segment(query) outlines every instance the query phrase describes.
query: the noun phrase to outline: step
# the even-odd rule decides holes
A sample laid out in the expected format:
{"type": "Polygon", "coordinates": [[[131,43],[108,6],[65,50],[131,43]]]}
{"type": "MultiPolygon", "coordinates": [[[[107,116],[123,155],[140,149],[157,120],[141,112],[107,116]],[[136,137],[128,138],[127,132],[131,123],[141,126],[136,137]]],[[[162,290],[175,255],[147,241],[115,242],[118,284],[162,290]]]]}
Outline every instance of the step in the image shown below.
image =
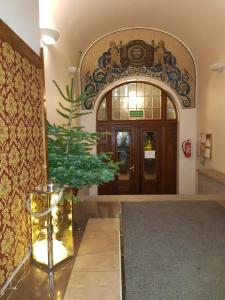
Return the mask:
{"type": "Polygon", "coordinates": [[[97,219],[89,219],[81,243],[68,284],[64,298],[64,300],[98,300],[102,299],[107,300],[122,300],[121,268],[120,237],[120,224],[118,218],[99,218],[97,219]]]}

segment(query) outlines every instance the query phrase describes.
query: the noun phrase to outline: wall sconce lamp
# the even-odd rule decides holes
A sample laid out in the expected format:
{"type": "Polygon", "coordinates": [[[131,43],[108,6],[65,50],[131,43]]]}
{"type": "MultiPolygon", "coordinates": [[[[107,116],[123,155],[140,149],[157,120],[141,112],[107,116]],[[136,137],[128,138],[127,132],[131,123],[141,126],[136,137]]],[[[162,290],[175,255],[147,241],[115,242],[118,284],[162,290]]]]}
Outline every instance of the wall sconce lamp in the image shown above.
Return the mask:
{"type": "Polygon", "coordinates": [[[68,71],[70,75],[75,75],[75,74],[77,71],[77,67],[73,66],[68,66],[68,71]]]}
{"type": "Polygon", "coordinates": [[[210,67],[211,69],[220,73],[224,70],[225,66],[225,62],[220,62],[210,65],[210,67]]]}
{"type": "Polygon", "coordinates": [[[60,36],[59,32],[53,29],[47,28],[42,28],[40,29],[41,39],[44,45],[51,45],[55,44],[57,40],[58,40],[60,36]]]}

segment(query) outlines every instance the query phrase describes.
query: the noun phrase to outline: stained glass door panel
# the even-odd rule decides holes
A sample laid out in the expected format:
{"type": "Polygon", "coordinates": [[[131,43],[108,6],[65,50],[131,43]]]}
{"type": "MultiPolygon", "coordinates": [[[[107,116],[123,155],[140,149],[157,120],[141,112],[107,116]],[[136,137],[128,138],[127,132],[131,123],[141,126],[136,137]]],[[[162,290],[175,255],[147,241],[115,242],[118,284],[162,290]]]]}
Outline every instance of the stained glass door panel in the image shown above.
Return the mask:
{"type": "Polygon", "coordinates": [[[157,150],[156,143],[157,143],[156,139],[156,135],[154,132],[148,131],[146,133],[145,131],[143,136],[144,142],[143,161],[143,176],[145,180],[155,180],[157,177],[157,150]]]}
{"type": "Polygon", "coordinates": [[[116,182],[115,183],[115,194],[137,194],[139,191],[139,186],[137,181],[139,169],[139,165],[137,157],[137,143],[136,139],[137,133],[137,129],[132,127],[127,128],[125,127],[121,128],[115,127],[113,131],[114,133],[114,139],[115,159],[121,163],[120,166],[116,182]]]}
{"type": "Polygon", "coordinates": [[[162,133],[162,127],[155,125],[150,126],[152,127],[142,126],[140,129],[140,139],[141,137],[140,145],[141,149],[140,154],[141,154],[140,177],[141,178],[140,185],[140,189],[142,194],[157,194],[162,192],[162,133]]]}
{"type": "Polygon", "coordinates": [[[117,134],[116,141],[116,145],[117,161],[119,161],[121,163],[118,175],[118,179],[123,180],[129,180],[130,178],[131,157],[131,139],[130,132],[128,131],[118,131],[117,134]]]}

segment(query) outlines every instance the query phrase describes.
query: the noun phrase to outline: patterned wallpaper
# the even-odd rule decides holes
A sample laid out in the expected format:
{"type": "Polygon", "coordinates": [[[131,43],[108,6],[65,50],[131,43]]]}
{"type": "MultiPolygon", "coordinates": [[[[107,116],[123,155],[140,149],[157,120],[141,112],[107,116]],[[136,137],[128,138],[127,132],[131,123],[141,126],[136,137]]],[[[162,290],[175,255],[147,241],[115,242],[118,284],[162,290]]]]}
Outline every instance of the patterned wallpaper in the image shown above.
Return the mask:
{"type": "Polygon", "coordinates": [[[100,39],[92,45],[84,55],[81,65],[81,90],[86,92],[89,96],[84,103],[84,109],[93,109],[97,96],[105,87],[119,79],[124,78],[124,81],[130,77],[136,77],[141,76],[153,78],[166,84],[177,94],[183,108],[191,108],[195,107],[195,92],[196,78],[194,61],[190,53],[182,43],[172,36],[163,32],[151,29],[137,28],[118,31],[108,35],[100,39]]]}
{"type": "Polygon", "coordinates": [[[29,191],[44,180],[43,165],[42,109],[40,90],[41,90],[41,70],[31,63],[27,58],[23,57],[8,44],[0,39],[0,289],[27,253],[30,246],[31,238],[30,218],[24,207],[25,202],[29,191]]]}

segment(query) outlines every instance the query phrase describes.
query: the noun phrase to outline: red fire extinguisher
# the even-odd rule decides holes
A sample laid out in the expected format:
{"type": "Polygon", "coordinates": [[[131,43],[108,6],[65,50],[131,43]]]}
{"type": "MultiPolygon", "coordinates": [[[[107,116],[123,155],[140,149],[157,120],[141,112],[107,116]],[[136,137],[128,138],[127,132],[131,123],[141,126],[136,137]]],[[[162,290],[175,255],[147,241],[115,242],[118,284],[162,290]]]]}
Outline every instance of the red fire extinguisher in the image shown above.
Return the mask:
{"type": "Polygon", "coordinates": [[[182,149],[184,153],[185,157],[191,157],[191,143],[190,139],[187,140],[182,143],[182,149]]]}

